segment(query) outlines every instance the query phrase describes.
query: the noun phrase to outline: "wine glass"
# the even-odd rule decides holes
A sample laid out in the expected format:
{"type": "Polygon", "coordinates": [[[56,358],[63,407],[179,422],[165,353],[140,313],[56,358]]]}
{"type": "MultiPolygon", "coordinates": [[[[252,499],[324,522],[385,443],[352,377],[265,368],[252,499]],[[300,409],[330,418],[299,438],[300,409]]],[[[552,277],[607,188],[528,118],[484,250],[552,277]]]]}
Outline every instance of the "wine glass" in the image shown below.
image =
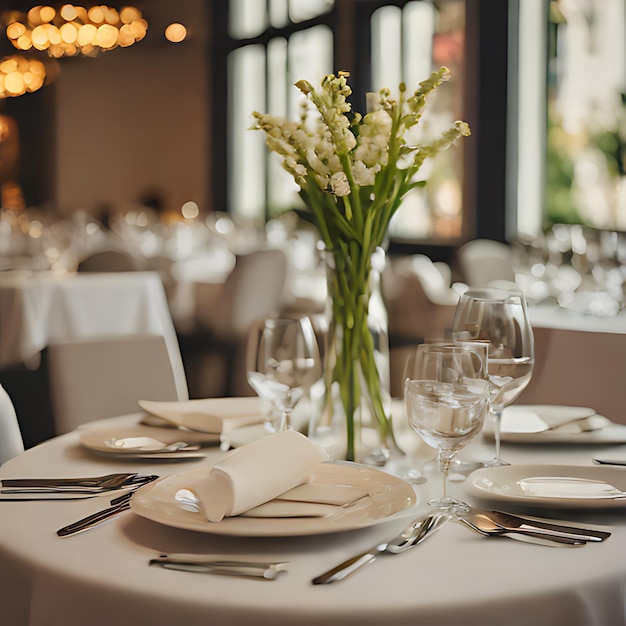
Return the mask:
{"type": "Polygon", "coordinates": [[[430,505],[442,510],[450,511],[464,504],[447,495],[448,474],[453,456],[481,430],[489,404],[489,382],[483,375],[484,364],[478,354],[466,346],[452,345],[422,344],[417,347],[410,371],[413,377],[405,380],[405,401],[409,423],[428,445],[437,449],[438,462],[443,478],[442,496],[438,499],[429,501],[430,505]]]}
{"type": "Polygon", "coordinates": [[[277,318],[264,319],[253,326],[250,332],[247,349],[247,380],[258,396],[267,401],[280,415],[278,430],[292,429],[291,415],[294,408],[310,387],[321,376],[321,366],[317,340],[309,317],[295,318],[277,318]]]}
{"type": "Polygon", "coordinates": [[[501,421],[503,409],[515,400],[528,384],[532,375],[534,364],[534,338],[528,315],[525,296],[520,290],[513,288],[494,288],[469,289],[461,296],[457,305],[452,327],[452,334],[455,339],[465,341],[488,341],[487,374],[491,385],[490,402],[490,411],[494,419],[495,454],[493,459],[484,464],[492,467],[507,464],[500,458],[501,428],[501,421]]]}

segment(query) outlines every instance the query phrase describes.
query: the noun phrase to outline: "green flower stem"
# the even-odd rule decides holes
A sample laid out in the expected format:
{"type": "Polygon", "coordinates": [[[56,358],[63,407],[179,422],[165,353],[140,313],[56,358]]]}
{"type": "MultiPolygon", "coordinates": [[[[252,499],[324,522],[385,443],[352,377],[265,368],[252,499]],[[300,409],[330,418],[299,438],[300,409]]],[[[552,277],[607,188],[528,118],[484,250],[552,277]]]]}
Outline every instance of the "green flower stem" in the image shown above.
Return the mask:
{"type": "Polygon", "coordinates": [[[329,353],[327,357],[328,368],[325,372],[328,393],[326,410],[332,410],[331,389],[338,387],[341,402],[346,418],[347,451],[346,460],[355,460],[357,456],[357,439],[359,432],[357,421],[364,390],[370,403],[369,407],[383,444],[395,443],[391,422],[385,411],[380,376],[376,362],[374,341],[368,325],[368,311],[371,294],[370,281],[370,254],[364,262],[365,253],[362,249],[357,258],[345,257],[336,251],[333,257],[334,267],[329,276],[329,298],[332,305],[332,317],[329,332],[329,353]],[[361,275],[363,265],[367,270],[361,275]]]}

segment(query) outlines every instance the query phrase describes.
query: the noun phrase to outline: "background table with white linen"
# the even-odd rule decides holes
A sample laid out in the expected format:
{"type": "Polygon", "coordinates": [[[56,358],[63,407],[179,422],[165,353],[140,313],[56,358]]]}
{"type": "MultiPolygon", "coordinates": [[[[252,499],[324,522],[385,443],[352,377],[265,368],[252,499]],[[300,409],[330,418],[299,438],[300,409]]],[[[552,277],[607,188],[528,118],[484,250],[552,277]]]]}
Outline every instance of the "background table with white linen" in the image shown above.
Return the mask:
{"type": "MultiPolygon", "coordinates": [[[[622,510],[587,512],[561,511],[561,518],[607,525],[613,534],[606,542],[573,549],[548,548],[504,539],[484,539],[458,524],[448,523],[434,536],[404,555],[382,556],[346,580],[333,585],[313,586],[310,579],[354,554],[394,535],[410,518],[425,511],[429,496],[440,491],[439,479],[417,487],[418,505],[398,518],[366,529],[317,536],[254,538],[228,537],[175,529],[143,519],[129,511],[87,533],[60,539],[55,530],[106,505],[107,497],[69,502],[0,502],[0,603],[3,623],[13,626],[96,626],[150,624],[154,626],[254,623],[280,625],[336,624],[365,626],[377,624],[502,625],[623,626],[626,622],[625,610],[626,560],[626,524],[622,510]],[[271,581],[171,571],[147,565],[155,555],[171,552],[215,553],[289,562],[288,572],[271,581]]],[[[199,466],[224,454],[216,449],[209,451],[207,461],[164,463],[133,462],[94,456],[80,447],[76,431],[45,443],[6,463],[0,470],[0,477],[91,475],[128,469],[165,476],[199,466]]],[[[503,456],[511,463],[589,464],[597,448],[585,446],[504,445],[503,456]]],[[[491,458],[492,446],[479,439],[461,453],[463,457],[491,458]]],[[[135,415],[107,422],[126,425],[139,419],[135,415]]],[[[428,457],[433,452],[412,440],[413,447],[428,457]]],[[[465,496],[461,482],[450,484],[455,494],[465,496]]],[[[623,453],[623,446],[604,449],[604,455],[623,453]]]]}
{"type": "Polygon", "coordinates": [[[188,392],[176,333],[160,276],[154,272],[78,273],[8,271],[0,273],[0,380],[9,391],[19,409],[17,415],[39,420],[41,425],[23,424],[23,432],[27,446],[49,436],[44,416],[46,406],[32,405],[33,396],[47,393],[45,375],[29,374],[39,368],[42,353],[51,343],[70,340],[116,336],[153,334],[163,336],[176,378],[176,386],[182,397],[188,392]]]}

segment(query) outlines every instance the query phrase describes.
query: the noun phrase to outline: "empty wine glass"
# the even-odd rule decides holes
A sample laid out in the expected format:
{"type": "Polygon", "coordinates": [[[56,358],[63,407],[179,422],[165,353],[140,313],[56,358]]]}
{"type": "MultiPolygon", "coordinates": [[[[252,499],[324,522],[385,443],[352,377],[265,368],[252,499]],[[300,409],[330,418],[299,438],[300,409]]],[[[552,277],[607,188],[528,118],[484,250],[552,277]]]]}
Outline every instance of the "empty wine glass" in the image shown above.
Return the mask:
{"type": "Polygon", "coordinates": [[[268,318],[254,325],[250,332],[247,350],[247,380],[258,396],[267,401],[280,415],[280,421],[277,430],[291,429],[291,415],[294,408],[310,387],[322,375],[317,340],[310,319],[306,317],[300,318],[268,318]]]}
{"type": "Polygon", "coordinates": [[[409,423],[428,445],[436,449],[440,468],[443,478],[441,498],[429,501],[430,505],[443,510],[450,511],[464,504],[448,496],[447,491],[448,474],[453,456],[481,430],[488,407],[489,393],[489,382],[484,378],[482,361],[475,352],[464,346],[422,344],[417,348],[412,365],[411,375],[416,378],[405,380],[405,401],[409,423]]]}
{"type": "Polygon", "coordinates": [[[531,380],[534,364],[534,338],[527,311],[526,300],[522,292],[514,288],[484,288],[480,289],[470,289],[461,296],[457,305],[451,333],[455,339],[466,341],[488,341],[487,372],[491,386],[490,401],[490,411],[494,419],[495,454],[493,459],[485,463],[486,466],[499,466],[507,463],[500,458],[501,428],[501,421],[503,409],[517,398],[531,380]]]}

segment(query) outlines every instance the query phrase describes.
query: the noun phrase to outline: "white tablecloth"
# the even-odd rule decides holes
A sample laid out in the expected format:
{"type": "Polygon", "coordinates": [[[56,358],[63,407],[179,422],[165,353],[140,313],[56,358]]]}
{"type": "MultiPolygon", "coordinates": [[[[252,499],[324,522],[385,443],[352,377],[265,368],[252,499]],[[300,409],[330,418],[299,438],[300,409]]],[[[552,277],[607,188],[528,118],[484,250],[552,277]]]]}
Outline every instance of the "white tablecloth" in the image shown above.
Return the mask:
{"type": "Polygon", "coordinates": [[[529,306],[529,316],[532,327],[553,329],[570,330],[588,332],[599,332],[619,334],[626,334],[626,309],[615,316],[602,317],[569,310],[553,304],[538,304],[529,306]]]}
{"type": "MultiPolygon", "coordinates": [[[[336,624],[362,626],[383,624],[457,626],[526,626],[530,624],[573,626],[621,626],[625,625],[626,551],[626,526],[623,511],[563,514],[569,519],[608,525],[613,534],[607,541],[575,549],[550,548],[501,539],[485,539],[457,524],[448,523],[431,539],[403,555],[383,556],[345,580],[333,585],[313,586],[310,579],[344,559],[396,533],[414,515],[424,512],[429,495],[440,490],[438,479],[416,488],[419,504],[401,518],[368,529],[318,536],[282,538],[235,538],[184,531],[155,523],[126,512],[91,532],[61,539],[54,530],[104,506],[106,498],[65,502],[0,502],[0,604],[3,624],[14,626],[119,626],[143,624],[154,626],[244,624],[300,625],[336,624]],[[273,582],[171,571],[148,566],[149,559],[164,552],[222,553],[288,561],[288,571],[273,582]]],[[[198,466],[198,462],[152,464],[125,462],[93,456],[79,446],[76,432],[42,444],[1,467],[0,476],[87,475],[129,469],[165,475],[198,466]]],[[[513,463],[532,462],[591,464],[592,448],[504,446],[504,457],[513,463]]],[[[462,455],[489,458],[493,449],[477,440],[462,455]]],[[[461,483],[452,483],[453,491],[465,496],[461,483]]],[[[123,423],[138,419],[134,416],[121,419],[123,423]]],[[[214,458],[222,453],[214,449],[209,456],[214,458]]],[[[604,450],[606,456],[618,450],[604,450]]]]}
{"type": "Polygon", "coordinates": [[[181,355],[162,283],[158,274],[150,272],[129,272],[70,274],[50,272],[7,272],[0,274],[0,367],[36,361],[40,352],[53,342],[81,338],[134,334],[156,334],[164,336],[173,364],[174,372],[180,373],[177,385],[184,396],[186,383],[182,377],[181,355]]]}

